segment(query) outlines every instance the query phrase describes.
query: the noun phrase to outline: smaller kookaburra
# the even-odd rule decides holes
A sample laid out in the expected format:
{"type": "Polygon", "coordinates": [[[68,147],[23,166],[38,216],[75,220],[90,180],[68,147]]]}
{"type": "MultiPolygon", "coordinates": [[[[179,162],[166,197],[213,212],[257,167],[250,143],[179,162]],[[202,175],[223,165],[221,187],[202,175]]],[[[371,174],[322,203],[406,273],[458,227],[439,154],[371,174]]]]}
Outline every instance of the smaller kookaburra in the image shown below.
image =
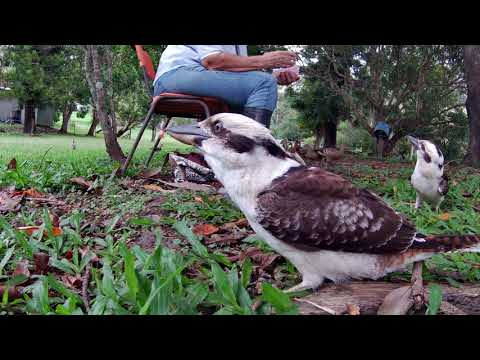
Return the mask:
{"type": "Polygon", "coordinates": [[[480,252],[480,237],[473,235],[456,236],[452,235],[430,236],[419,233],[411,222],[392,208],[381,198],[368,190],[357,187],[342,177],[319,168],[303,166],[284,150],[267,128],[244,116],[237,114],[224,113],[215,115],[195,125],[172,127],[168,131],[172,137],[184,143],[196,146],[203,153],[204,158],[226,190],[229,196],[244,214],[253,230],[275,250],[289,260],[302,273],[302,282],[288,291],[296,291],[317,288],[327,279],[337,282],[349,279],[377,279],[391,272],[403,269],[406,265],[421,261],[441,252],[458,251],[469,251],[480,252]]]}
{"type": "Polygon", "coordinates": [[[420,140],[409,135],[408,138],[416,150],[417,160],[415,168],[411,178],[411,182],[417,193],[415,208],[420,208],[422,201],[426,201],[431,204],[438,210],[440,205],[448,191],[448,180],[444,173],[444,158],[442,153],[439,148],[429,141],[425,140],[420,140]]]}

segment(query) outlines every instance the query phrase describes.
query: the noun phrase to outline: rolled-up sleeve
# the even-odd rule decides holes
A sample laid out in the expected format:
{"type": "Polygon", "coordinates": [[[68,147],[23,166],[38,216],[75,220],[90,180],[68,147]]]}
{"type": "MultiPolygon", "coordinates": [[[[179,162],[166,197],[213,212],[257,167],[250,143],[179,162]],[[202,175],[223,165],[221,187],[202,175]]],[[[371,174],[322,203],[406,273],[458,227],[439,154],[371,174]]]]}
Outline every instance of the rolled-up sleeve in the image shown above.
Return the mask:
{"type": "Polygon", "coordinates": [[[198,55],[201,61],[202,60],[203,60],[210,55],[217,53],[225,52],[222,45],[189,45],[198,55]]]}

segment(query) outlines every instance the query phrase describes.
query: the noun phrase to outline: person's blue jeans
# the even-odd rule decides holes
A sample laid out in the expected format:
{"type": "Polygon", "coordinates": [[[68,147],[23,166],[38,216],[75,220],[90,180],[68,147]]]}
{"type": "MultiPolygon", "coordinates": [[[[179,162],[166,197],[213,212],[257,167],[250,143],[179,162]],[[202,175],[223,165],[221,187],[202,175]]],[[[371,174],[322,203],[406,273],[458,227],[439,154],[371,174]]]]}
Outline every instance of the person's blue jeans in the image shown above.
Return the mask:
{"type": "Polygon", "coordinates": [[[277,100],[277,83],[275,78],[271,74],[259,71],[236,72],[208,70],[201,66],[192,66],[188,67],[183,67],[172,70],[164,74],[156,81],[154,89],[154,97],[166,92],[180,93],[197,96],[206,96],[218,98],[227,103],[231,108],[238,109],[245,107],[257,108],[268,110],[273,112],[276,106],[277,100]]]}

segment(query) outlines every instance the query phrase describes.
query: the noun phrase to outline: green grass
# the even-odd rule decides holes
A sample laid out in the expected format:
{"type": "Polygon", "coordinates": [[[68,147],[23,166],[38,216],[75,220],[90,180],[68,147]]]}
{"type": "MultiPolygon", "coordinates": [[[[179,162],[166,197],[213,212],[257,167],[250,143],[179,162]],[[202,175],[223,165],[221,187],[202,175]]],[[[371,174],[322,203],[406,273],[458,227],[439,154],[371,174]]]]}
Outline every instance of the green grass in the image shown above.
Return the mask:
{"type": "MultiPolygon", "coordinates": [[[[109,176],[117,164],[112,163],[105,150],[105,145],[103,137],[93,137],[50,134],[44,134],[32,137],[21,134],[10,135],[0,133],[0,164],[6,164],[13,158],[17,159],[18,171],[14,173],[0,173],[0,185],[15,185],[20,188],[29,187],[35,187],[39,190],[54,191],[61,189],[69,178],[80,176],[88,177],[94,175],[109,176]],[[72,150],[72,139],[76,144],[76,149],[72,150]]],[[[129,170],[129,175],[138,170],[135,166],[144,163],[153,145],[148,137],[144,136],[135,154],[132,166],[129,170]]],[[[168,137],[162,140],[163,152],[156,153],[150,166],[157,166],[162,162],[166,153],[173,150],[183,151],[188,148],[168,137]]],[[[135,140],[119,139],[120,144],[125,153],[129,152],[135,140]]]]}

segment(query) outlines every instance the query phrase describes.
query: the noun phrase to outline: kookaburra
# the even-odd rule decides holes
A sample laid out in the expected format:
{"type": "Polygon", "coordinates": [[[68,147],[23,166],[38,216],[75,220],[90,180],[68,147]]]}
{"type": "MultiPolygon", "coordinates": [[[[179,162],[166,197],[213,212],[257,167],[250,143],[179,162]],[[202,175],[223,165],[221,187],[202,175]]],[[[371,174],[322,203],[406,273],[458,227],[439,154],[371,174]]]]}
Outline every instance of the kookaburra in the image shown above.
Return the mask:
{"type": "Polygon", "coordinates": [[[420,208],[422,201],[426,201],[433,205],[438,210],[440,205],[448,191],[448,181],[444,174],[444,158],[442,153],[439,148],[429,141],[417,139],[409,135],[408,138],[416,150],[417,160],[415,169],[411,177],[411,182],[417,193],[415,208],[420,208]]]}
{"type": "Polygon", "coordinates": [[[376,279],[403,268],[408,264],[426,259],[439,252],[457,251],[480,251],[480,238],[474,235],[454,236],[426,236],[416,231],[415,226],[376,195],[365,189],[358,188],[340,176],[314,167],[305,167],[290,157],[273,137],[268,129],[247,117],[237,114],[224,113],[215,115],[195,125],[172,127],[168,131],[172,137],[184,143],[196,146],[203,154],[205,159],[234,202],[245,215],[253,230],[275,250],[290,261],[302,274],[302,282],[288,291],[296,291],[317,288],[327,279],[337,282],[349,279],[371,278],[376,279]]]}

